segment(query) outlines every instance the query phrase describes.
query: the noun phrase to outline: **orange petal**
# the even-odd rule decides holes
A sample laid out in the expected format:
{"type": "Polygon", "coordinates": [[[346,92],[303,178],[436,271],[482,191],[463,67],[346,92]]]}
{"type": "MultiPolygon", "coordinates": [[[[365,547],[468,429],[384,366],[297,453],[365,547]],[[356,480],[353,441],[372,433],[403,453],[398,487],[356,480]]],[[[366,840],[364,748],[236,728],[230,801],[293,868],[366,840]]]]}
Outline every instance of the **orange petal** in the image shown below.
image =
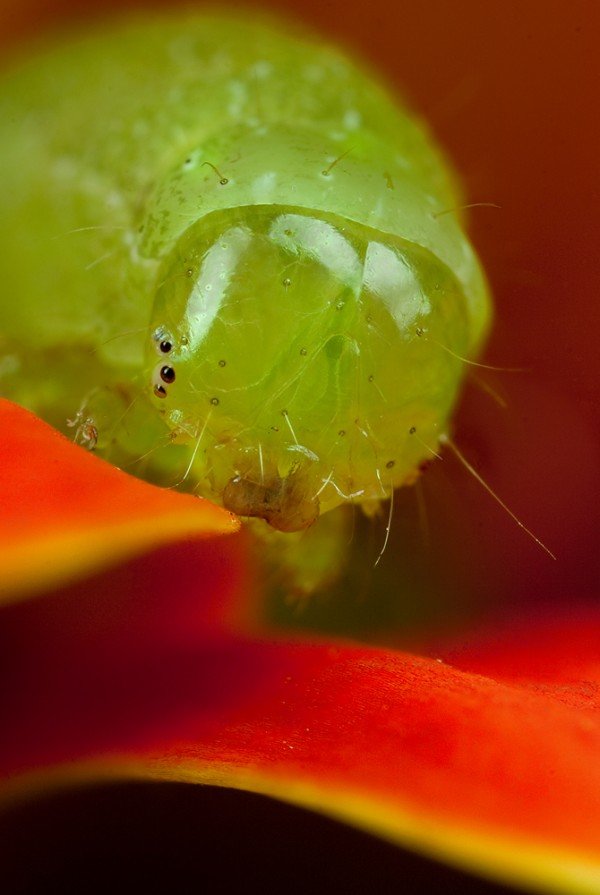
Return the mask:
{"type": "Polygon", "coordinates": [[[588,612],[570,620],[555,680],[550,657],[563,625],[545,631],[535,624],[519,631],[514,654],[510,629],[499,634],[488,665],[475,645],[447,648],[457,665],[401,652],[322,643],[300,644],[235,637],[207,623],[211,606],[229,599],[240,582],[232,573],[236,539],[222,539],[216,544],[172,546],[54,595],[5,608],[0,615],[0,651],[4,664],[0,717],[0,768],[14,780],[3,789],[6,795],[44,780],[93,779],[107,775],[204,782],[249,789],[322,811],[434,856],[498,878],[564,891],[598,892],[600,877],[600,742],[599,668],[600,614],[588,612]],[[569,665],[569,642],[575,650],[569,665]]]}
{"type": "Polygon", "coordinates": [[[153,487],[125,474],[75,445],[27,411],[0,398],[0,602],[9,601],[30,591],[45,589],[152,547],[188,536],[213,537],[235,532],[240,523],[230,514],[204,500],[153,487]]]}

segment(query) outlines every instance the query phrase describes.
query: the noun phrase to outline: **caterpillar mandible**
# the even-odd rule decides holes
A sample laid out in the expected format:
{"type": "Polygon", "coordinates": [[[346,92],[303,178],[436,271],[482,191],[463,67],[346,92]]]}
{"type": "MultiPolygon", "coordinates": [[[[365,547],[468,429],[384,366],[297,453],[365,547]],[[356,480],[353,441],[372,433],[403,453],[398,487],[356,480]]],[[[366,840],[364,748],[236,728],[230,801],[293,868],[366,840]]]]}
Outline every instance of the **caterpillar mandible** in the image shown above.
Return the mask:
{"type": "Polygon", "coordinates": [[[354,61],[318,38],[247,18],[180,12],[121,22],[48,48],[4,73],[0,86],[0,166],[5,180],[0,201],[2,320],[0,339],[0,391],[32,409],[112,461],[150,479],[189,488],[244,516],[258,516],[280,531],[303,531],[324,513],[350,501],[368,507],[414,479],[446,434],[464,370],[462,358],[476,356],[488,331],[492,304],[481,268],[457,213],[439,214],[462,204],[454,175],[425,127],[354,61]]]}

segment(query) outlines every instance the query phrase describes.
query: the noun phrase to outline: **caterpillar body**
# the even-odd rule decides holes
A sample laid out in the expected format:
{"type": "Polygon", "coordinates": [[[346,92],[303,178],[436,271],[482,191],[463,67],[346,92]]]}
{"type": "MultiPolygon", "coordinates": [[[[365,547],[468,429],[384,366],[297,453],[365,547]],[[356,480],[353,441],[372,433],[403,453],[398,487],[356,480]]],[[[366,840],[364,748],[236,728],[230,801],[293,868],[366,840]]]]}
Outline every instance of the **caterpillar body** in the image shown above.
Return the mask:
{"type": "Polygon", "coordinates": [[[447,430],[464,370],[461,358],[477,354],[490,323],[490,301],[483,274],[457,214],[438,214],[461,205],[455,178],[425,127],[368,74],[338,50],[281,26],[220,15],[180,14],[120,23],[44,50],[5,73],[0,84],[0,165],[4,180],[0,206],[2,321],[0,337],[0,391],[65,429],[69,420],[79,439],[109,459],[155,481],[178,483],[245,516],[259,516],[281,531],[302,531],[326,511],[349,501],[370,506],[413,479],[447,430]]]}

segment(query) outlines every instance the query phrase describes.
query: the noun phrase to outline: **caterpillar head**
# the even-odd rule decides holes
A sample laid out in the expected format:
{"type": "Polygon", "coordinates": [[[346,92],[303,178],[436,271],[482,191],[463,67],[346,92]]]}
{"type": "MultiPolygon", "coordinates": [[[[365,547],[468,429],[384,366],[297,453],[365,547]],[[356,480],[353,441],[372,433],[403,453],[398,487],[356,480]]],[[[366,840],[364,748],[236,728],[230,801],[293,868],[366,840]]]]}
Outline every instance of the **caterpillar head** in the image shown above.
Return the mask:
{"type": "Polygon", "coordinates": [[[260,516],[277,529],[289,531],[308,527],[321,513],[347,500],[370,501],[389,496],[391,489],[411,480],[444,431],[461,377],[461,363],[441,345],[460,355],[469,351],[469,317],[463,292],[452,272],[427,249],[335,215],[287,206],[257,205],[217,211],[203,217],[182,235],[160,270],[147,351],[146,381],[151,400],[165,419],[175,441],[188,442],[193,453],[192,476],[201,492],[241,515],[260,516]]]}

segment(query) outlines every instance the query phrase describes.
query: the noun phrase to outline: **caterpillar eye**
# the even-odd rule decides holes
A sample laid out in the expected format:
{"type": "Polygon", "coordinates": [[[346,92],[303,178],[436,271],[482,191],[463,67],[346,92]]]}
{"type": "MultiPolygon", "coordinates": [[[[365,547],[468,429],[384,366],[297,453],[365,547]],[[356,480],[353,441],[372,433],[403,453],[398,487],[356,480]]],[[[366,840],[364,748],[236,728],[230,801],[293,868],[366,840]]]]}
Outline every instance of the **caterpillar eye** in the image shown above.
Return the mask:
{"type": "Polygon", "coordinates": [[[155,385],[154,388],[154,394],[155,396],[160,398],[164,398],[167,396],[167,392],[163,385],[155,385]]]}
{"type": "Polygon", "coordinates": [[[165,365],[161,368],[160,372],[160,376],[163,382],[170,384],[174,382],[176,377],[175,370],[170,366],[165,365]]]}
{"type": "Polygon", "coordinates": [[[172,351],[174,344],[171,334],[167,329],[162,326],[158,326],[152,334],[156,349],[159,353],[168,354],[172,351]]]}

